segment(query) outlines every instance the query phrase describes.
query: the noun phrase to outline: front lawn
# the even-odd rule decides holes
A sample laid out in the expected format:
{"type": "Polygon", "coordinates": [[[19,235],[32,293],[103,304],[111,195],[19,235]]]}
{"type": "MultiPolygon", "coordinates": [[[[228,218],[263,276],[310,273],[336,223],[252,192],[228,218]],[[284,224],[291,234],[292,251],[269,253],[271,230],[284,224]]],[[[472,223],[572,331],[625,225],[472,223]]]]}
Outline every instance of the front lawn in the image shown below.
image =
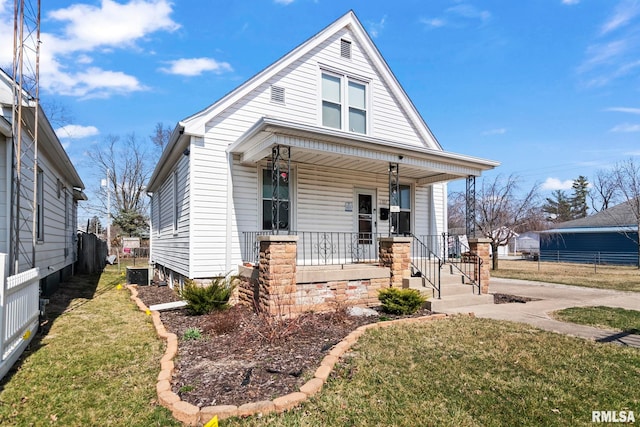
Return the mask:
{"type": "Polygon", "coordinates": [[[633,266],[594,265],[588,264],[541,262],[522,260],[499,260],[499,269],[490,271],[492,277],[520,279],[588,287],[626,291],[633,291],[640,292],[640,269],[633,266]]]}
{"type": "Polygon", "coordinates": [[[338,365],[337,373],[319,395],[300,407],[286,414],[224,421],[224,426],[374,426],[543,426],[592,425],[592,410],[633,410],[640,419],[640,391],[636,385],[640,374],[640,350],[602,344],[543,331],[526,325],[507,322],[460,317],[418,325],[385,328],[368,332],[356,345],[345,363],[338,365]]]}
{"type": "Polygon", "coordinates": [[[597,327],[600,328],[613,329],[632,334],[640,334],[640,311],[632,310],[627,310],[622,308],[599,306],[594,307],[570,307],[553,313],[554,317],[562,321],[597,327]]]}
{"type": "Polygon", "coordinates": [[[178,425],[167,411],[156,404],[155,384],[165,344],[157,339],[149,317],[140,311],[130,300],[130,292],[117,286],[124,282],[124,276],[118,273],[116,266],[109,266],[101,276],[77,276],[64,285],[54,294],[48,307],[48,322],[42,326],[46,335],[38,334],[15,372],[4,379],[0,393],[0,424],[26,426],[56,425],[65,426],[165,426],[178,425]]]}

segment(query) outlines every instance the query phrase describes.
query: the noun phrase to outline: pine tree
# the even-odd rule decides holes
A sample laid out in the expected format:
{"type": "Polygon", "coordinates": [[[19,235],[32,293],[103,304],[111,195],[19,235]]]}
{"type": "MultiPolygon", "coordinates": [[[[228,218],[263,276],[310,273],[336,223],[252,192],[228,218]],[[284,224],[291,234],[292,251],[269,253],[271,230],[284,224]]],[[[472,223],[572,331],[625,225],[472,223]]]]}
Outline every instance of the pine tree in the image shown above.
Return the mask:
{"type": "Polygon", "coordinates": [[[552,198],[546,198],[546,202],[542,207],[542,211],[549,215],[550,219],[554,222],[564,222],[573,219],[572,214],[572,204],[570,199],[564,191],[560,190],[557,190],[552,193],[552,198]]]}
{"type": "Polygon", "coordinates": [[[573,192],[573,196],[570,201],[571,207],[571,215],[572,219],[583,218],[587,216],[588,210],[587,202],[586,201],[588,193],[588,188],[589,184],[585,176],[580,175],[577,179],[575,179],[572,186],[573,192]]]}

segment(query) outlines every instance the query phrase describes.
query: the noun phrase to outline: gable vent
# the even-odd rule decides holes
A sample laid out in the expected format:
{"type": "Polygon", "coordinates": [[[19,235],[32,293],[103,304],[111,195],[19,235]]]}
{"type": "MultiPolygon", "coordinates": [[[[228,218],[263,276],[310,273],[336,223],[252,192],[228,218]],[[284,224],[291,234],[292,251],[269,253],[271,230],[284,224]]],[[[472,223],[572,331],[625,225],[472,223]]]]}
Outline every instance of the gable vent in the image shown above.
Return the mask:
{"type": "Polygon", "coordinates": [[[342,39],[341,40],[341,57],[348,59],[351,59],[351,47],[352,43],[349,41],[342,39]]]}
{"type": "Polygon", "coordinates": [[[284,103],[285,101],[285,90],[283,87],[272,85],[271,88],[271,101],[273,102],[284,103]]]}

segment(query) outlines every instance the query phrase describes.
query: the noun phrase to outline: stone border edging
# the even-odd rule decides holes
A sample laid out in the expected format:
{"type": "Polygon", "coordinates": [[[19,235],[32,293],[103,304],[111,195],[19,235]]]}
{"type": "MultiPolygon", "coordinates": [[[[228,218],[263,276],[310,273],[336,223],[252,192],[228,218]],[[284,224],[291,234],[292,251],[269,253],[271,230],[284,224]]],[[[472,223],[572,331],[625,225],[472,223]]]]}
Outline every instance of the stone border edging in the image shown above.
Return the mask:
{"type": "MultiPolygon", "coordinates": [[[[160,359],[161,369],[157,379],[156,391],[160,404],[171,411],[173,417],[179,421],[191,426],[203,425],[217,415],[219,420],[235,416],[244,417],[257,414],[265,415],[274,412],[279,413],[292,409],[320,391],[327,380],[335,365],[344,354],[369,329],[387,327],[399,324],[414,323],[443,319],[452,317],[446,314],[434,314],[427,316],[379,322],[369,324],[358,327],[332,348],[328,355],[323,358],[312,379],[303,384],[298,391],[270,400],[247,403],[239,406],[231,405],[210,406],[201,408],[181,400],[179,396],[171,390],[171,380],[175,366],[173,359],[177,355],[178,345],[178,339],[175,333],[168,333],[162,322],[158,311],[152,311],[137,297],[138,293],[136,286],[126,285],[131,293],[130,299],[134,301],[140,310],[151,315],[158,337],[168,341],[164,356],[160,359]]],[[[469,313],[470,317],[475,317],[473,313],[469,313]]]]}

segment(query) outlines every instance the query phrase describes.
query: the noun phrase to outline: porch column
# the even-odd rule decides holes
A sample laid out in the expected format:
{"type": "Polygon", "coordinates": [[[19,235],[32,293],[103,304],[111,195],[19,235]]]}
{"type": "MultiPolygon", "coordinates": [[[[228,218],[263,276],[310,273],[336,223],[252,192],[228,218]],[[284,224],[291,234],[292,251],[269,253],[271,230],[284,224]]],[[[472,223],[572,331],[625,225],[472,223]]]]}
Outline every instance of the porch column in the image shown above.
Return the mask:
{"type": "Polygon", "coordinates": [[[260,248],[258,280],[259,288],[257,302],[258,308],[271,314],[288,315],[295,312],[297,244],[298,236],[292,235],[266,235],[257,237],[260,248]]]}
{"type": "Polygon", "coordinates": [[[412,237],[401,237],[391,237],[379,238],[379,261],[381,266],[390,268],[390,287],[402,288],[403,278],[410,278],[411,247],[412,237]]]}
{"type": "Polygon", "coordinates": [[[480,272],[475,272],[476,276],[476,280],[480,279],[481,289],[481,294],[487,294],[489,289],[491,260],[490,257],[490,239],[484,238],[471,238],[468,240],[470,251],[477,254],[482,260],[480,272]]]}

